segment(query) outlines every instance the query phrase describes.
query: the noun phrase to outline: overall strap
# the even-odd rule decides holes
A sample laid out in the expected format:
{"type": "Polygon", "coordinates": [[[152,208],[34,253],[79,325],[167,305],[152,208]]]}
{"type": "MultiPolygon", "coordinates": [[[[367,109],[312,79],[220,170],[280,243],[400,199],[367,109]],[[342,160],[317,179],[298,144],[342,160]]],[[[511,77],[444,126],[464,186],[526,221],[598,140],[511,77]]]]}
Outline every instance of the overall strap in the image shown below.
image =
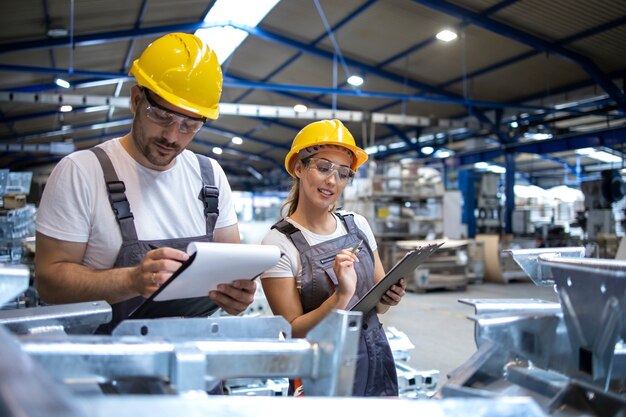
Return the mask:
{"type": "Polygon", "coordinates": [[[341,212],[337,211],[334,214],[341,220],[342,220],[349,234],[350,233],[357,233],[358,229],[354,220],[354,215],[350,213],[351,214],[342,214],[341,212]]]}
{"type": "Polygon", "coordinates": [[[335,213],[343,222],[349,234],[354,234],[360,237],[359,238],[364,240],[365,247],[370,253],[373,258],[373,252],[370,246],[367,236],[356,224],[353,213],[343,213],[336,211],[335,213]]]}
{"type": "Polygon", "coordinates": [[[214,230],[219,214],[218,204],[219,202],[219,191],[215,184],[215,180],[213,168],[210,158],[202,155],[196,154],[200,167],[203,185],[198,197],[203,203],[206,222],[206,232],[212,239],[214,230]]]}
{"type": "Polygon", "coordinates": [[[115,170],[110,159],[104,150],[98,147],[89,148],[96,156],[102,168],[107,191],[112,209],[120,228],[122,238],[124,242],[133,241],[137,241],[138,239],[134,223],[134,219],[129,203],[125,194],[125,187],[124,182],[119,180],[115,170]]]}
{"type": "Polygon", "coordinates": [[[276,229],[287,237],[294,245],[299,253],[303,253],[308,250],[310,246],[299,229],[285,219],[281,219],[281,220],[274,224],[270,229],[276,229]]]}

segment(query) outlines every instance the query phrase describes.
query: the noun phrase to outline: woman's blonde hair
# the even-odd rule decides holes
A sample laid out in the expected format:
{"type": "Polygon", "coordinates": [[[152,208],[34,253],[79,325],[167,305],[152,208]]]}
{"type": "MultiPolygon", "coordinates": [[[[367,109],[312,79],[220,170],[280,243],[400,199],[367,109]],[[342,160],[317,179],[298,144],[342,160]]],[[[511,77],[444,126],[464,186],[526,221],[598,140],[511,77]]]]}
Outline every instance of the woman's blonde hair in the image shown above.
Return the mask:
{"type": "MultiPolygon", "coordinates": [[[[292,185],[288,194],[285,200],[280,207],[280,213],[281,217],[288,217],[292,216],[295,212],[298,206],[299,201],[300,183],[300,178],[295,176],[291,179],[293,180],[292,185]]],[[[299,160],[305,167],[309,162],[308,158],[306,159],[299,160]]],[[[334,203],[333,205],[329,206],[329,211],[333,211],[337,208],[334,203]]]]}
{"type": "Polygon", "coordinates": [[[294,176],[292,185],[287,197],[280,207],[280,213],[281,217],[291,217],[297,208],[299,199],[300,179],[294,176]]]}

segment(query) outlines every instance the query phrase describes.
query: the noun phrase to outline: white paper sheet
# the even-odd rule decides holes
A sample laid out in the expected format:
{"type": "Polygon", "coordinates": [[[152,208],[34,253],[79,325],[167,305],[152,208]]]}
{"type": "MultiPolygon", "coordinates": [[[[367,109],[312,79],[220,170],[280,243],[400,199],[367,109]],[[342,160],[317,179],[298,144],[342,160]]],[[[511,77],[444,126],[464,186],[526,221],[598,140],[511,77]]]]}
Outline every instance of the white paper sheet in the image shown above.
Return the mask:
{"type": "Polygon", "coordinates": [[[272,245],[238,244],[207,242],[191,242],[186,249],[189,255],[197,252],[196,257],[190,265],[154,298],[155,301],[163,301],[206,296],[209,291],[215,290],[219,283],[230,283],[235,280],[242,279],[251,279],[273,266],[277,263],[281,255],[280,249],[276,246],[272,245]]]}

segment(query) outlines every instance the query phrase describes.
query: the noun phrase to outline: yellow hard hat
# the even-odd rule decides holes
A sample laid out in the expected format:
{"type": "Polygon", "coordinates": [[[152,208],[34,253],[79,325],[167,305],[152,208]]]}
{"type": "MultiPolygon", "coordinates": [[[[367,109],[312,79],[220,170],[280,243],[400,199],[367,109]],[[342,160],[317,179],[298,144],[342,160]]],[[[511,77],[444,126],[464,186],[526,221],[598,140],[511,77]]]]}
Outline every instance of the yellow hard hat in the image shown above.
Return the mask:
{"type": "Polygon", "coordinates": [[[290,150],[285,159],[285,168],[290,175],[294,176],[293,171],[296,157],[300,151],[311,146],[318,145],[333,145],[342,147],[351,151],[354,156],[352,162],[351,168],[355,171],[369,159],[367,153],[356,145],[354,138],[347,128],[338,120],[335,119],[331,120],[323,120],[311,123],[303,128],[295,137],[290,150]]]}
{"type": "Polygon", "coordinates": [[[203,116],[210,119],[217,119],[219,112],[218,106],[222,89],[222,71],[215,52],[197,36],[185,33],[170,33],[157,39],[147,46],[139,58],[134,61],[129,73],[135,77],[138,84],[149,89],[168,102],[178,107],[203,116]]]}

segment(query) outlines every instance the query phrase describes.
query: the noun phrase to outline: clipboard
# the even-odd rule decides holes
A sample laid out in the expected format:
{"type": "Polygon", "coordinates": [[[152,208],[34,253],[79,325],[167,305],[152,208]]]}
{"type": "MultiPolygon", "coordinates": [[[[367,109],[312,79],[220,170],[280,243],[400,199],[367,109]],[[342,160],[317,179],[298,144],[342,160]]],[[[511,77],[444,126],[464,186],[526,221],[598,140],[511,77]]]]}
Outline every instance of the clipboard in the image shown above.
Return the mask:
{"type": "Polygon", "coordinates": [[[144,319],[174,317],[206,317],[212,314],[219,308],[208,296],[209,291],[213,290],[221,283],[230,283],[235,280],[248,278],[254,280],[263,272],[277,263],[281,256],[280,250],[277,246],[269,245],[238,244],[206,242],[191,242],[186,249],[190,256],[169,279],[165,282],[148,298],[129,315],[127,319],[144,319]]]}
{"type": "Polygon", "coordinates": [[[387,274],[364,295],[355,305],[350,308],[350,311],[359,311],[364,314],[375,308],[378,303],[384,294],[390,287],[398,282],[401,278],[409,276],[420,264],[442,246],[445,242],[439,243],[425,244],[407,252],[404,257],[389,270],[387,274]]]}

